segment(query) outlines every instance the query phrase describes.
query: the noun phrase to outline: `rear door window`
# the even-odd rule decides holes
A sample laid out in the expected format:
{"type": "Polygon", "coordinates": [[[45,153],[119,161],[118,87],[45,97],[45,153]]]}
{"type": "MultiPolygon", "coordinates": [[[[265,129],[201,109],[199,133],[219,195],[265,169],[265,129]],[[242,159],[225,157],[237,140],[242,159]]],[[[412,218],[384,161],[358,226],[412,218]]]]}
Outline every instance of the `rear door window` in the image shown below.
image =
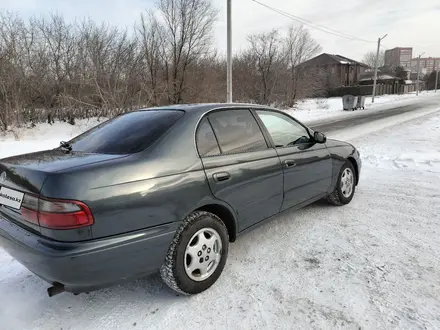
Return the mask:
{"type": "Polygon", "coordinates": [[[176,110],[146,110],[127,113],[105,122],[80,135],[69,142],[72,147],[72,151],[89,153],[112,154],[127,154],[139,152],[147,148],[161,136],[179,120],[184,115],[184,111],[176,110]]]}
{"type": "Polygon", "coordinates": [[[215,112],[209,115],[209,120],[211,124],[218,141],[222,154],[240,153],[263,150],[268,148],[262,132],[251,112],[247,109],[241,110],[223,110],[215,112]]]}

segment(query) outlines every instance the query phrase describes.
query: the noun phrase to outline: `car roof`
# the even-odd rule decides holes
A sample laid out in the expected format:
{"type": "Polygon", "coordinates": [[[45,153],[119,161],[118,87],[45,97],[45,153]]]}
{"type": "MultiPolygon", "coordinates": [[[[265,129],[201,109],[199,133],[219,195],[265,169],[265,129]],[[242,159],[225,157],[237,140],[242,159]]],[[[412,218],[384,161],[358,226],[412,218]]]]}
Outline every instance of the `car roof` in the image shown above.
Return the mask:
{"type": "Polygon", "coordinates": [[[270,108],[262,105],[255,104],[243,103],[198,103],[194,104],[179,104],[171,105],[156,107],[142,108],[137,111],[156,110],[183,110],[189,112],[204,112],[219,108],[230,108],[243,107],[250,108],[248,107],[257,108],[270,108]]]}

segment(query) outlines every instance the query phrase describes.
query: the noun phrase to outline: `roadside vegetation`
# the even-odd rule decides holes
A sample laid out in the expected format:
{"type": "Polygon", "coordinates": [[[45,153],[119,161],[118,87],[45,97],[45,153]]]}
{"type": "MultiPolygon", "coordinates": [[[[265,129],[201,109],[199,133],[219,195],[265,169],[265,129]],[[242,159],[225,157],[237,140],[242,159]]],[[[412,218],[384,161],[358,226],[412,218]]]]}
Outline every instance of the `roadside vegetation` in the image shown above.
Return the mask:
{"type": "MultiPolygon", "coordinates": [[[[209,0],[158,0],[152,10],[141,13],[131,29],[124,30],[107,23],[98,23],[86,18],[75,21],[68,21],[62,16],[54,14],[44,17],[33,17],[26,20],[13,13],[0,13],[0,131],[6,131],[10,126],[31,125],[40,122],[53,123],[55,119],[75,123],[76,119],[96,117],[110,117],[134,108],[167,104],[202,102],[223,102],[225,98],[226,82],[226,59],[213,45],[213,28],[219,13],[209,0]]],[[[303,26],[289,28],[283,31],[274,30],[249,36],[247,48],[234,56],[234,100],[239,101],[292,106],[298,98],[319,94],[319,89],[304,80],[313,80],[294,69],[297,64],[316,55],[322,49],[303,26]]]]}

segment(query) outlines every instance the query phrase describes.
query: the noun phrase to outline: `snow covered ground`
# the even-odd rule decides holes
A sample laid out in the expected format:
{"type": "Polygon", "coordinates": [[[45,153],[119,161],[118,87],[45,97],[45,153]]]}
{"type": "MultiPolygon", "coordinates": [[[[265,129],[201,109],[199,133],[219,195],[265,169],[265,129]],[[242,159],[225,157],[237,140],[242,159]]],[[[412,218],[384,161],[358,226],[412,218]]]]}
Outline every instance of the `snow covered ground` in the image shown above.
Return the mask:
{"type": "MultiPolygon", "coordinates": [[[[440,329],[440,243],[438,239],[440,206],[440,109],[418,118],[407,117],[399,123],[395,116],[388,120],[388,125],[374,123],[348,131],[332,133],[328,136],[347,139],[359,148],[363,161],[361,180],[352,203],[343,207],[332,207],[321,201],[296,212],[287,212],[265,225],[238,239],[230,248],[230,254],[224,272],[217,283],[208,291],[193,297],[179,297],[170,292],[162,283],[157,275],[131,283],[79,296],[64,294],[49,299],[44,291],[48,285],[29,272],[0,249],[0,329],[183,329],[194,328],[217,329],[334,329],[440,329]]],[[[9,140],[0,142],[0,157],[22,151],[23,142],[9,140]]],[[[29,150],[46,147],[46,141],[59,141],[61,137],[48,134],[28,143],[29,150]]],[[[73,132],[58,132],[67,135],[73,132]]]]}
{"type": "Polygon", "coordinates": [[[75,136],[80,134],[90,128],[99,124],[99,122],[95,119],[88,120],[78,120],[76,125],[73,126],[64,122],[56,122],[50,126],[48,123],[43,123],[37,124],[33,129],[21,128],[15,128],[13,132],[7,132],[5,136],[0,136],[0,158],[2,158],[17,154],[32,152],[57,147],[62,140],[68,140],[75,136]]]}
{"type": "MultiPolygon", "coordinates": [[[[352,111],[341,111],[343,108],[341,97],[335,97],[331,98],[307,99],[298,103],[295,108],[287,111],[302,121],[309,121],[320,120],[330,118],[340,118],[348,115],[352,115],[352,111]]],[[[424,99],[438,96],[438,93],[434,93],[434,91],[421,91],[417,97],[416,92],[399,95],[387,95],[377,96],[373,104],[371,96],[366,97],[365,106],[365,110],[373,110],[378,111],[387,109],[391,106],[398,106],[408,104],[417,100],[418,99],[424,99]]],[[[364,111],[355,111],[357,114],[364,111]]]]}

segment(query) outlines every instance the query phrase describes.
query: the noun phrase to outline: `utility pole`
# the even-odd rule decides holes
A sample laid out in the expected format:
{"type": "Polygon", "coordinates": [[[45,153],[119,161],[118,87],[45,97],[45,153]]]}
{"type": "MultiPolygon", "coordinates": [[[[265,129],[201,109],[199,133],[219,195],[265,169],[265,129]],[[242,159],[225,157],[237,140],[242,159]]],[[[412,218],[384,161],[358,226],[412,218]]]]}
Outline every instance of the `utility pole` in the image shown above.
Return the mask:
{"type": "Polygon", "coordinates": [[[231,0],[227,0],[227,103],[232,103],[232,28],[231,7],[231,0]]]}
{"type": "Polygon", "coordinates": [[[376,55],[375,62],[374,79],[372,97],[372,103],[374,103],[375,96],[376,90],[377,79],[378,67],[378,63],[380,48],[380,43],[387,35],[387,34],[382,37],[383,38],[378,38],[377,52],[376,55]]]}
{"type": "Polygon", "coordinates": [[[437,91],[438,82],[440,71],[440,70],[437,70],[435,85],[435,94],[437,91]]]}
{"type": "Polygon", "coordinates": [[[416,96],[418,96],[419,92],[419,88],[420,72],[420,62],[421,56],[425,53],[423,53],[418,56],[417,69],[417,83],[416,96]]]}

